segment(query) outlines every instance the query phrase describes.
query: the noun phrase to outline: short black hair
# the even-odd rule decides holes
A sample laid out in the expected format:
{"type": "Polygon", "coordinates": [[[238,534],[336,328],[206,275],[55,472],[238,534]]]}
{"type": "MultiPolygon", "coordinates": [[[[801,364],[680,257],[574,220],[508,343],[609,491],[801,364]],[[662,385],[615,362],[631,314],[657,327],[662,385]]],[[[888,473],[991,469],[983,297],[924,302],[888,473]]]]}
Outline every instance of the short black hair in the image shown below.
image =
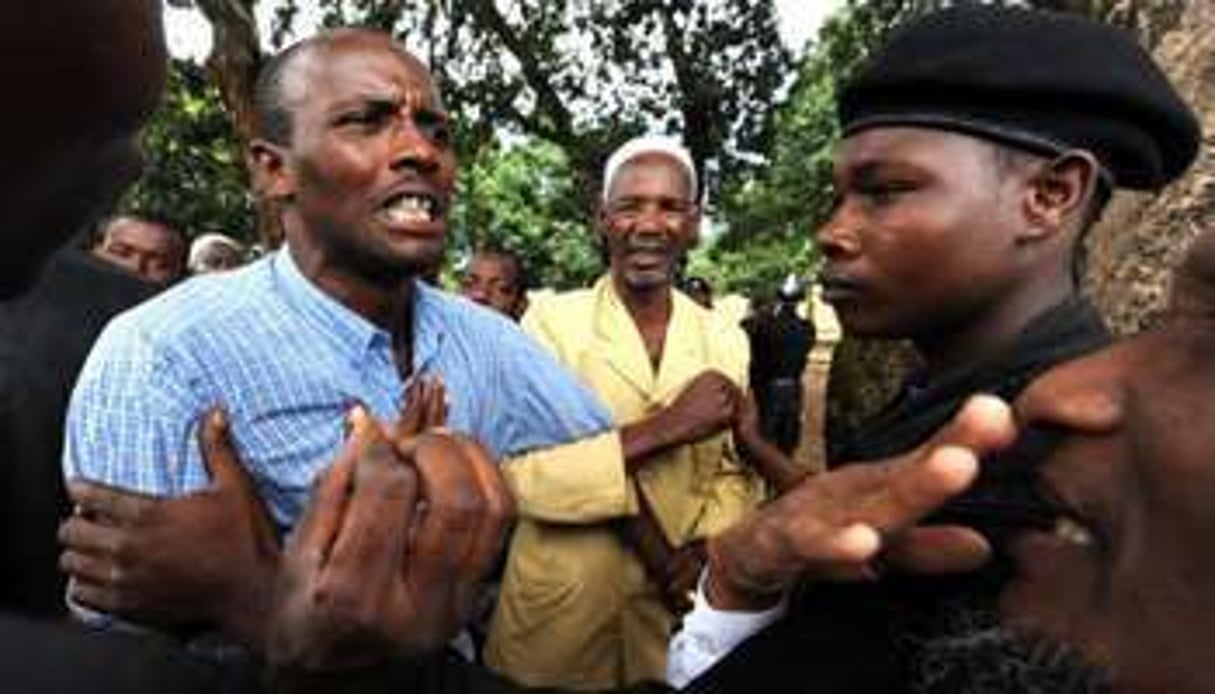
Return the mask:
{"type": "Polygon", "coordinates": [[[508,248],[491,244],[475,248],[469,257],[470,261],[479,256],[495,258],[508,264],[512,267],[516,292],[521,296],[525,294],[527,290],[531,288],[531,279],[527,271],[527,267],[522,255],[508,248]]]}
{"type": "Polygon", "coordinates": [[[300,55],[315,44],[315,38],[300,40],[271,57],[261,68],[253,89],[254,126],[258,136],[274,144],[287,145],[291,143],[293,132],[293,124],[291,114],[284,102],[283,82],[291,63],[300,55]]]}

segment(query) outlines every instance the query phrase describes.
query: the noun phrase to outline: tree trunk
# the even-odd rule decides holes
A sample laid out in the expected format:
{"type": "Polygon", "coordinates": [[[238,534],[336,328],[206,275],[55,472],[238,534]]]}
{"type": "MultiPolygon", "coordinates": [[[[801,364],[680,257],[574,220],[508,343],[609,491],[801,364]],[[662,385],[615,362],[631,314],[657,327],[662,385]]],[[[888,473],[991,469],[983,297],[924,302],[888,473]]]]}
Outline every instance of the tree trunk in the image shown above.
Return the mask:
{"type": "MultiPolygon", "coordinates": [[[[254,12],[256,0],[197,0],[197,6],[211,25],[213,44],[206,65],[212,81],[217,87],[237,133],[241,150],[247,152],[247,146],[256,133],[256,124],[253,97],[257,76],[263,60],[258,29],[254,12]]],[[[282,233],[277,212],[272,203],[257,194],[258,236],[266,249],[273,249],[281,243],[282,233]]]]}

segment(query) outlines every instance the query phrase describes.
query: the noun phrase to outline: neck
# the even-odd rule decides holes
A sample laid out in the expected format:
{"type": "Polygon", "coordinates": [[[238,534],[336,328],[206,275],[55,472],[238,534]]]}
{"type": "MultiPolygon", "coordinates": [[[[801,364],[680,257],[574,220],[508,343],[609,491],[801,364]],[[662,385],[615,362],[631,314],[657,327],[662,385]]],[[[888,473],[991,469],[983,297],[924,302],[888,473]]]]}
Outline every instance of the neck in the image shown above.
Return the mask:
{"type": "Polygon", "coordinates": [[[400,330],[409,331],[411,324],[410,316],[414,291],[414,277],[407,274],[392,282],[381,282],[360,276],[346,268],[333,265],[321,254],[308,251],[305,245],[288,244],[287,249],[303,276],[332,298],[377,326],[391,333],[395,342],[400,330]]]}
{"type": "Polygon", "coordinates": [[[1070,279],[1027,283],[1026,288],[1007,297],[997,306],[980,308],[972,318],[951,326],[939,326],[935,334],[914,338],[915,346],[924,359],[929,375],[935,375],[961,365],[987,359],[1010,346],[1033,320],[1074,295],[1076,290],[1070,279]]]}
{"type": "Polygon", "coordinates": [[[627,286],[613,275],[612,280],[617,293],[629,314],[643,333],[648,329],[665,328],[669,321],[672,309],[672,291],[670,285],[662,285],[641,289],[627,286]]]}

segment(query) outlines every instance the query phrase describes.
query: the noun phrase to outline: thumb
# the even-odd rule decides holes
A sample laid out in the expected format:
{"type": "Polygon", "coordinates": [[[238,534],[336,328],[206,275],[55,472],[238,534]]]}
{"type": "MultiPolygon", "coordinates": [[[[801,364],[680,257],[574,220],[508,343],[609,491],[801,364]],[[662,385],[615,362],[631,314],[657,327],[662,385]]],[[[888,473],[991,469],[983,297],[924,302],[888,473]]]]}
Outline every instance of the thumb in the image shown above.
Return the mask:
{"type": "Polygon", "coordinates": [[[242,486],[248,488],[252,488],[252,481],[242,464],[231,440],[230,430],[227,416],[223,409],[217,406],[208,411],[203,417],[199,433],[199,443],[202,454],[203,462],[213,486],[227,488],[242,486]]]}

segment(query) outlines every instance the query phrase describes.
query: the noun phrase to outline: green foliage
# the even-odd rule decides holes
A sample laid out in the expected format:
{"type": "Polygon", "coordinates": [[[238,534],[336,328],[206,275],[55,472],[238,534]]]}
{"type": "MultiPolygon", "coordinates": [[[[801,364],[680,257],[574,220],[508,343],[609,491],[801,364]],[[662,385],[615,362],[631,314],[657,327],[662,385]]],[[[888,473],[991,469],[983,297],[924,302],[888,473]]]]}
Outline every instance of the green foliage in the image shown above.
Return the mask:
{"type": "Polygon", "coordinates": [[[832,160],[839,133],[834,110],[837,86],[893,25],[909,14],[921,11],[932,2],[900,1],[852,2],[823,24],[817,38],[798,65],[797,76],[786,101],[776,109],[775,123],[766,166],[729,181],[724,192],[721,213],[728,230],[715,246],[707,250],[707,262],[722,268],[719,281],[724,290],[772,290],[788,272],[810,278],[818,261],[812,238],[814,231],[829,215],[833,205],[832,160]]]}
{"type": "Polygon", "coordinates": [[[231,122],[222,107],[217,90],[209,84],[204,69],[186,61],[172,61],[164,102],[143,133],[145,175],[119,205],[124,212],[149,215],[168,221],[191,237],[208,232],[220,232],[249,241],[255,237],[255,215],[239,146],[231,122]]]}
{"type": "MultiPolygon", "coordinates": [[[[541,138],[561,148],[574,169],[576,194],[586,204],[593,196],[597,170],[609,151],[627,137],[650,128],[683,134],[710,189],[766,146],[771,102],[788,74],[789,58],[779,40],[772,0],[677,0],[658,4],[649,0],[607,0],[591,3],[574,0],[520,0],[507,4],[486,0],[438,1],[405,4],[399,0],[317,0],[323,23],[367,25],[392,30],[428,60],[439,79],[448,106],[461,122],[460,152],[465,158],[501,133],[541,138]]],[[[281,39],[299,15],[297,0],[279,3],[274,37],[281,39]]]]}
{"type": "Polygon", "coordinates": [[[505,145],[496,140],[486,144],[473,160],[464,166],[460,179],[448,262],[459,262],[475,247],[486,244],[511,250],[522,255],[535,285],[563,289],[587,285],[602,269],[588,210],[581,207],[572,192],[574,180],[568,160],[559,147],[539,140],[528,140],[505,145]]]}

